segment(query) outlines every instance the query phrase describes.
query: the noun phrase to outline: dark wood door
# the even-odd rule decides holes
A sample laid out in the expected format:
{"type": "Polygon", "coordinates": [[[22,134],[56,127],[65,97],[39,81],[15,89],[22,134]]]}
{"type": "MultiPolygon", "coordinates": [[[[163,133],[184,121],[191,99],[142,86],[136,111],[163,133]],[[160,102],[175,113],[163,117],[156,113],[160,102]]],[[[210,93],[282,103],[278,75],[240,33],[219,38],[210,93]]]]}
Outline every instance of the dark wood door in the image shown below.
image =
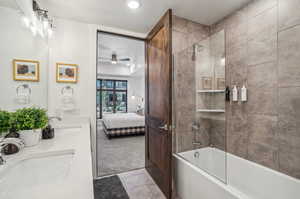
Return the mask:
{"type": "Polygon", "coordinates": [[[171,198],[171,185],[172,177],[171,179],[172,141],[171,123],[172,113],[171,97],[172,95],[172,33],[171,27],[172,23],[172,11],[168,10],[167,12],[160,20],[149,34],[147,38],[146,47],[147,56],[146,83],[146,110],[145,114],[146,120],[146,169],[168,199],[171,198]]]}

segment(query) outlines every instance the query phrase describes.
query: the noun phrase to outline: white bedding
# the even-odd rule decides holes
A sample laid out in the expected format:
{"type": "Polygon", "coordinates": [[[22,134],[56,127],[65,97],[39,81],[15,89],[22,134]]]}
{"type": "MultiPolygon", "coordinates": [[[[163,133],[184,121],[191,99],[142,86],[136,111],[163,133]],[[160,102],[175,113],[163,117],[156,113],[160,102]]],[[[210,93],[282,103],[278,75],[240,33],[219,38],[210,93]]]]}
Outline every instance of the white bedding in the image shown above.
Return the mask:
{"type": "Polygon", "coordinates": [[[105,125],[108,129],[115,128],[119,128],[136,127],[145,126],[145,117],[143,116],[141,116],[135,113],[118,113],[114,114],[104,114],[103,117],[103,121],[105,125]]]}

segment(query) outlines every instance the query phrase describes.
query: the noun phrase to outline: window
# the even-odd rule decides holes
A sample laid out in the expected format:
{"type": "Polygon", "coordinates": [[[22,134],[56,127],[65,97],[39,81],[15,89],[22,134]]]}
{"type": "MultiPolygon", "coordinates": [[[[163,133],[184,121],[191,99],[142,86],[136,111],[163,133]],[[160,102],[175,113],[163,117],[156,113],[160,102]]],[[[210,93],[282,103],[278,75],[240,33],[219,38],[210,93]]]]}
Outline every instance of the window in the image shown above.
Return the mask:
{"type": "Polygon", "coordinates": [[[126,113],[127,111],[127,80],[116,80],[102,79],[98,79],[97,82],[97,117],[101,119],[103,114],[112,113],[126,113]]]}

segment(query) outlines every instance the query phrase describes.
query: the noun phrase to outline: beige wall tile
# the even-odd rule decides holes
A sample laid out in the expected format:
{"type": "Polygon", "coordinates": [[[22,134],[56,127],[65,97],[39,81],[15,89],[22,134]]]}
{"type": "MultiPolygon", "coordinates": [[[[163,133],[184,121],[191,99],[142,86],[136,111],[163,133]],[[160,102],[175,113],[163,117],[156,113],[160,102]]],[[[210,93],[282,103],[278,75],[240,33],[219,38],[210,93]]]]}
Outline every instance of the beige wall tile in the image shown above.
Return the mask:
{"type": "Polygon", "coordinates": [[[300,1],[298,0],[278,0],[278,4],[279,22],[279,30],[282,30],[296,25],[300,25],[300,11],[299,13],[300,7],[300,1]]]}
{"type": "Polygon", "coordinates": [[[279,106],[278,110],[279,120],[278,126],[279,126],[278,130],[279,140],[279,163],[280,171],[297,178],[300,178],[300,138],[299,134],[300,124],[300,87],[288,87],[286,88],[279,88],[279,106]]]}
{"type": "Polygon", "coordinates": [[[172,33],[173,39],[172,48],[173,54],[175,54],[181,51],[182,51],[188,47],[187,42],[188,42],[188,38],[187,34],[177,31],[173,31],[172,33]]]}
{"type": "Polygon", "coordinates": [[[243,158],[247,158],[248,150],[246,146],[248,145],[248,140],[247,121],[247,116],[245,115],[239,115],[237,116],[232,116],[229,121],[227,121],[228,128],[227,135],[227,141],[226,139],[227,145],[227,150],[228,152],[236,155],[243,158]]]}
{"type": "Polygon", "coordinates": [[[247,75],[248,85],[249,89],[253,90],[257,89],[261,89],[276,88],[278,84],[277,71],[277,63],[275,62],[271,62],[263,64],[254,66],[250,66],[246,69],[248,69],[247,75]]]}
{"type": "Polygon", "coordinates": [[[278,38],[278,59],[279,67],[278,65],[279,75],[279,86],[281,87],[294,86],[300,86],[300,69],[299,65],[300,55],[300,26],[297,26],[281,32],[280,31],[278,38]]]}
{"type": "Polygon", "coordinates": [[[254,17],[250,17],[248,23],[248,40],[252,40],[258,37],[260,38],[262,37],[265,39],[276,36],[277,34],[277,6],[263,12],[260,14],[254,17]]]}
{"type": "Polygon", "coordinates": [[[248,41],[248,47],[247,45],[248,54],[247,61],[248,65],[256,65],[268,62],[273,62],[277,61],[277,35],[273,35],[275,36],[267,38],[261,37],[257,37],[253,39],[248,41]]]}
{"type": "Polygon", "coordinates": [[[277,113],[277,88],[260,89],[256,88],[254,89],[249,89],[248,93],[247,112],[251,114],[259,114],[276,115],[277,113]]]}
{"type": "Polygon", "coordinates": [[[277,5],[277,0],[254,0],[250,3],[249,4],[247,8],[248,10],[248,16],[249,18],[254,17],[260,14],[268,9],[269,9],[277,5]]]}
{"type": "Polygon", "coordinates": [[[176,31],[186,34],[188,33],[187,24],[188,24],[188,20],[177,16],[173,15],[173,20],[172,27],[174,31],[176,31]]]}

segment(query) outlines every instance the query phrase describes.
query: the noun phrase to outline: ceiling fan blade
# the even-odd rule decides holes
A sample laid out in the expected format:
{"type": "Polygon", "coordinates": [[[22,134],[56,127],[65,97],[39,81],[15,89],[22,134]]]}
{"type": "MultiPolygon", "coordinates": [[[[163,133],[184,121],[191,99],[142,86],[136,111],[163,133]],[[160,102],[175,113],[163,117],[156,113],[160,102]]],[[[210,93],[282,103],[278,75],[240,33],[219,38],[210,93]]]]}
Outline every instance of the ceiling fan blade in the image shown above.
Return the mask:
{"type": "Polygon", "coordinates": [[[101,60],[100,58],[99,62],[104,63],[111,63],[111,60],[101,60]]]}
{"type": "Polygon", "coordinates": [[[111,57],[99,57],[99,59],[111,60],[111,57]]]}
{"type": "Polygon", "coordinates": [[[118,59],[118,61],[130,61],[130,58],[124,58],[122,59],[118,59]]]}

